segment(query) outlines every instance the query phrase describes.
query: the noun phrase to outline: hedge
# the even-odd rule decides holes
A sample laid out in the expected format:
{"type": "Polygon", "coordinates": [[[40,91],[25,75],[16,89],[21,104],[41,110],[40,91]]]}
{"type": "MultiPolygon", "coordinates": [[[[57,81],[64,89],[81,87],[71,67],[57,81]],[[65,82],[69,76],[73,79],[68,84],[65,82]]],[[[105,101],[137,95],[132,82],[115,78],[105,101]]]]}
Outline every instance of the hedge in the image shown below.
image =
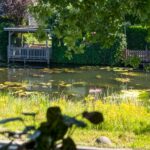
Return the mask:
{"type": "MultiPolygon", "coordinates": [[[[117,39],[115,43],[112,47],[108,49],[104,48],[98,43],[89,46],[85,48],[85,53],[83,54],[73,54],[73,58],[70,60],[65,56],[66,50],[67,52],[67,47],[64,46],[63,42],[55,37],[53,37],[52,46],[53,50],[52,57],[52,62],[56,63],[67,64],[72,64],[99,65],[114,65],[119,64],[120,60],[122,59],[122,55],[125,48],[125,41],[124,37],[117,39]]],[[[131,26],[127,28],[127,48],[133,50],[145,50],[146,48],[150,50],[150,42],[147,42],[146,37],[147,39],[148,33],[148,29],[140,26],[131,26]]],[[[0,23],[0,56],[1,56],[6,60],[7,53],[8,37],[8,33],[3,30],[4,27],[12,26],[13,24],[8,21],[2,20],[4,21],[0,23]]]]}
{"type": "MultiPolygon", "coordinates": [[[[125,48],[125,40],[123,37],[117,40],[113,46],[111,48],[107,49],[102,48],[99,43],[91,45],[87,47],[86,46],[85,53],[83,54],[73,54],[73,58],[70,60],[65,57],[65,52],[67,51],[67,47],[64,46],[63,42],[59,40],[55,37],[53,37],[53,44],[52,48],[53,48],[52,58],[53,58],[52,62],[56,63],[67,64],[76,64],[95,65],[118,65],[122,59],[123,58],[122,55],[125,48]]],[[[145,50],[146,48],[150,50],[150,41],[149,43],[146,39],[148,35],[148,29],[140,26],[131,26],[127,28],[127,48],[133,50],[145,50]]]]}
{"type": "Polygon", "coordinates": [[[1,55],[3,59],[6,60],[7,52],[8,38],[8,33],[4,31],[4,27],[13,26],[11,25],[13,24],[8,21],[3,21],[5,22],[1,22],[0,25],[0,57],[1,55]]]}
{"type": "Polygon", "coordinates": [[[56,63],[67,64],[71,64],[88,65],[115,65],[119,63],[122,58],[122,54],[124,50],[125,46],[125,40],[123,37],[117,40],[116,41],[114,45],[111,48],[107,49],[101,47],[99,43],[94,44],[89,46],[85,48],[85,52],[82,54],[73,54],[72,59],[70,60],[65,56],[66,50],[67,52],[67,47],[65,47],[62,41],[57,39],[56,37],[53,37],[52,44],[53,42],[52,47],[53,50],[52,55],[52,62],[56,63]]]}
{"type": "Polygon", "coordinates": [[[145,50],[146,48],[150,50],[150,42],[149,42],[146,40],[148,36],[148,28],[140,27],[142,26],[131,26],[127,28],[127,48],[133,50],[145,50]]]}

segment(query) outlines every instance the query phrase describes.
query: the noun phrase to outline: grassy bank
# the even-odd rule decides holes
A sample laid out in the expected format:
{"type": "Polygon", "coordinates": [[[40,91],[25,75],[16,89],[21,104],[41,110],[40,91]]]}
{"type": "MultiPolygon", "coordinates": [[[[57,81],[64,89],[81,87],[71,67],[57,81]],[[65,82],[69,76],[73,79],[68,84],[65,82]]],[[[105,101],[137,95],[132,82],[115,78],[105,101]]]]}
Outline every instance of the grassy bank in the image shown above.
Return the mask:
{"type": "MultiPolygon", "coordinates": [[[[50,106],[57,106],[61,107],[62,112],[67,115],[74,116],[85,110],[91,111],[96,110],[100,111],[104,114],[105,122],[101,125],[94,126],[89,123],[87,128],[83,130],[77,129],[73,135],[74,139],[75,139],[76,143],[83,145],[96,145],[95,139],[101,136],[106,136],[110,138],[114,144],[115,147],[129,147],[145,149],[150,149],[150,112],[148,108],[134,101],[129,100],[127,97],[120,97],[120,103],[116,103],[109,98],[109,102],[103,102],[100,100],[93,101],[91,97],[86,97],[84,101],[70,101],[64,98],[59,98],[54,101],[50,101],[52,97],[48,96],[39,94],[24,98],[14,97],[12,95],[1,93],[0,96],[0,119],[11,117],[21,116],[21,112],[37,112],[36,121],[36,125],[38,126],[40,122],[45,120],[45,115],[46,109],[50,106]]],[[[19,130],[24,127],[21,123],[17,122],[13,123],[10,123],[4,126],[0,126],[1,130],[9,129],[14,130],[19,130]]],[[[32,124],[32,120],[31,117],[25,117],[27,124],[32,124]]]]}

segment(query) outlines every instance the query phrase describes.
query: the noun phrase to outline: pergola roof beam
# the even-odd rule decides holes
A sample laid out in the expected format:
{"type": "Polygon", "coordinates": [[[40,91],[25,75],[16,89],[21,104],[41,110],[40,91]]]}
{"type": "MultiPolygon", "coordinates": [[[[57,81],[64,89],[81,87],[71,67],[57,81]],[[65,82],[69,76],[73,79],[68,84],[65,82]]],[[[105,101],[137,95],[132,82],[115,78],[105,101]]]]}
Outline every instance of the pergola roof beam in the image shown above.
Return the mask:
{"type": "MultiPolygon", "coordinates": [[[[8,31],[21,32],[35,32],[39,29],[38,28],[32,27],[7,27],[3,29],[5,30],[3,31],[8,31]]],[[[50,29],[45,29],[44,28],[45,32],[50,33],[50,29]]]]}

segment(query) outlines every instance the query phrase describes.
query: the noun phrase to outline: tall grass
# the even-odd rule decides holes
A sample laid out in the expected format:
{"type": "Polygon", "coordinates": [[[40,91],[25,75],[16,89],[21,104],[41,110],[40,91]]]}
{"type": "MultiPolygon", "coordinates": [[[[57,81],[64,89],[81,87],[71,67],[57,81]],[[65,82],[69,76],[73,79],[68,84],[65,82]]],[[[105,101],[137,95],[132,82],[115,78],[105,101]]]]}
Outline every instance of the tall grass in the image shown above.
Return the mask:
{"type": "MultiPolygon", "coordinates": [[[[105,119],[104,123],[100,125],[94,126],[89,123],[87,128],[83,130],[78,129],[74,136],[75,141],[80,144],[91,145],[95,145],[94,141],[88,142],[102,134],[108,136],[115,142],[117,146],[135,147],[150,148],[149,144],[150,130],[150,113],[148,108],[143,105],[138,104],[133,97],[116,95],[112,95],[117,97],[117,101],[115,103],[114,97],[107,97],[105,101],[101,99],[94,100],[92,96],[87,96],[84,100],[80,101],[79,100],[73,101],[68,100],[64,95],[59,98],[53,98],[54,100],[50,100],[53,99],[50,96],[42,94],[30,95],[32,96],[24,98],[20,97],[15,97],[10,94],[6,93],[0,93],[0,120],[5,118],[22,116],[22,112],[37,112],[36,120],[36,124],[37,128],[41,121],[45,121],[45,115],[46,111],[49,106],[59,106],[63,113],[71,116],[75,116],[86,110],[91,111],[95,110],[103,113],[105,119]]],[[[14,130],[19,130],[23,129],[24,125],[18,122],[14,122],[4,125],[6,126],[0,126],[0,130],[7,130],[5,129],[14,130]]],[[[25,117],[24,119],[28,125],[33,123],[32,117],[25,117]]]]}
{"type": "MultiPolygon", "coordinates": [[[[120,100],[120,103],[115,103],[103,102],[100,100],[92,101],[91,97],[87,97],[85,101],[70,101],[66,99],[62,98],[59,98],[56,100],[51,101],[49,96],[43,95],[44,94],[33,95],[27,98],[20,98],[14,97],[8,94],[1,94],[0,97],[0,115],[1,113],[0,119],[5,118],[17,116],[20,116],[22,112],[36,112],[37,114],[36,121],[37,119],[37,124],[38,124],[45,119],[45,115],[46,111],[49,106],[59,106],[64,114],[70,115],[73,116],[82,112],[85,110],[91,111],[95,110],[100,111],[103,113],[105,120],[103,124],[101,125],[94,126],[89,124],[88,128],[91,129],[97,129],[113,131],[125,131],[142,132],[150,123],[150,114],[148,110],[148,109],[143,106],[139,105],[133,101],[133,102],[130,101],[120,100]]],[[[126,99],[125,97],[122,98],[126,99]]]]}

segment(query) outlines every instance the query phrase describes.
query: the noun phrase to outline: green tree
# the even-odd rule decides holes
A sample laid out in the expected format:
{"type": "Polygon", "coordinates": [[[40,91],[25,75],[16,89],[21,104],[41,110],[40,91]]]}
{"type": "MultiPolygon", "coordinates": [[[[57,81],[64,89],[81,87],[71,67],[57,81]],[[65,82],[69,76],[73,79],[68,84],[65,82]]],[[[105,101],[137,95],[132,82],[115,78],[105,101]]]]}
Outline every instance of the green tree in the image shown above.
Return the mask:
{"type": "Polygon", "coordinates": [[[52,19],[51,30],[58,38],[63,39],[64,44],[69,47],[68,52],[75,53],[82,52],[85,45],[96,42],[100,42],[105,46],[109,46],[113,44],[115,39],[123,33],[124,33],[125,20],[126,20],[125,16],[133,14],[132,15],[139,19],[143,26],[148,26],[150,23],[150,0],[110,0],[53,0],[38,0],[38,4],[31,8],[33,12],[40,22],[48,23],[49,17],[52,19]],[[80,39],[80,43],[79,41],[77,45],[77,39],[80,39]]]}
{"type": "Polygon", "coordinates": [[[0,0],[0,16],[4,18],[6,18],[10,20],[17,25],[21,25],[23,20],[27,15],[27,9],[28,5],[32,3],[32,0],[0,0]]]}

